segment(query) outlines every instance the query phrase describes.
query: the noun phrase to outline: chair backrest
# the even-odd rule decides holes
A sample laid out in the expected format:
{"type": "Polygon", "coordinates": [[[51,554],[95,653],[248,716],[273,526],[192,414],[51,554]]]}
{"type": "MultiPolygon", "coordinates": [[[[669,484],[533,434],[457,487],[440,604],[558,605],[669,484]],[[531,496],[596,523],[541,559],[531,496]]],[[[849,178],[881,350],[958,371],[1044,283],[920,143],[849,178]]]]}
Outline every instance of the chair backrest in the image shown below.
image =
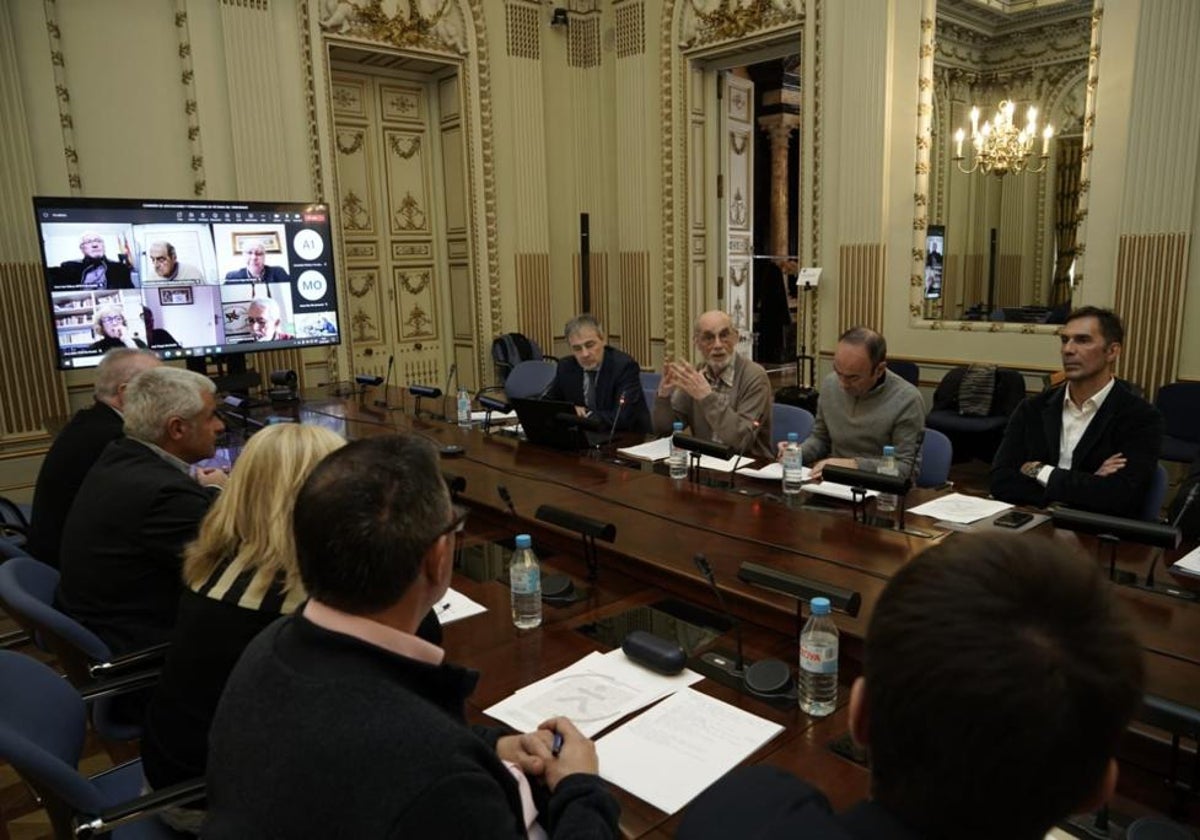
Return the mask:
{"type": "Polygon", "coordinates": [[[1168,473],[1164,465],[1158,463],[1145,498],[1141,518],[1146,521],[1157,522],[1161,517],[1161,510],[1163,506],[1168,486],[1168,473]]]}
{"type": "Polygon", "coordinates": [[[953,447],[950,438],[940,431],[926,427],[921,450],[919,454],[919,471],[915,482],[917,487],[939,487],[947,481],[953,457],[953,447]]]}
{"type": "Polygon", "coordinates": [[[30,657],[11,651],[0,651],[0,683],[5,687],[0,693],[0,758],[11,764],[38,795],[51,818],[57,836],[71,836],[70,825],[72,813],[96,814],[111,804],[95,784],[81,775],[77,769],[84,741],[86,713],[84,701],[76,689],[46,665],[30,657]]]}
{"type": "Polygon", "coordinates": [[[0,598],[10,615],[28,631],[43,641],[47,648],[55,653],[74,684],[81,687],[92,681],[88,668],[89,663],[106,661],[112,657],[111,649],[97,636],[77,621],[53,606],[59,575],[58,571],[30,557],[15,557],[0,564],[0,598]]]}
{"type": "Polygon", "coordinates": [[[1154,402],[1164,418],[1164,433],[1169,436],[1189,441],[1200,441],[1200,423],[1195,422],[1200,413],[1200,383],[1187,383],[1177,382],[1161,386],[1154,402]]]}
{"type": "Polygon", "coordinates": [[[913,362],[893,360],[888,360],[887,364],[887,368],[911,384],[915,387],[919,387],[919,366],[913,362]]]}
{"type": "Polygon", "coordinates": [[[492,346],[492,355],[499,384],[504,384],[507,377],[515,367],[523,361],[538,360],[544,358],[542,352],[536,341],[528,338],[520,333],[512,332],[503,334],[494,339],[492,346]]]}
{"type": "Polygon", "coordinates": [[[776,402],[772,404],[772,445],[776,445],[780,442],[786,440],[789,432],[796,432],[799,440],[803,442],[811,433],[815,420],[812,414],[804,408],[776,402]]]}
{"type": "Polygon", "coordinates": [[[509,399],[518,398],[532,398],[540,396],[547,391],[555,378],[557,367],[553,362],[539,361],[522,361],[512,369],[504,383],[505,393],[509,399]]]}
{"type": "Polygon", "coordinates": [[[654,390],[656,391],[661,381],[661,373],[653,371],[641,371],[639,375],[640,377],[642,388],[647,391],[654,390]]]}

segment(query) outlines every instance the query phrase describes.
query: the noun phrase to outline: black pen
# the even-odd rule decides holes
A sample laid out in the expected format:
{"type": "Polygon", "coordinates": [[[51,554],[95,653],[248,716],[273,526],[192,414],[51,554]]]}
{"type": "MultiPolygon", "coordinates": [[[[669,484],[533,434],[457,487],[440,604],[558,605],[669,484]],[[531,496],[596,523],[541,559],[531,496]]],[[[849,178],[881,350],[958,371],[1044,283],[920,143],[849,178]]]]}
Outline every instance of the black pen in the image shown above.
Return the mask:
{"type": "Polygon", "coordinates": [[[551,750],[553,757],[558,757],[563,747],[563,737],[560,732],[555,731],[553,734],[553,738],[551,750]]]}

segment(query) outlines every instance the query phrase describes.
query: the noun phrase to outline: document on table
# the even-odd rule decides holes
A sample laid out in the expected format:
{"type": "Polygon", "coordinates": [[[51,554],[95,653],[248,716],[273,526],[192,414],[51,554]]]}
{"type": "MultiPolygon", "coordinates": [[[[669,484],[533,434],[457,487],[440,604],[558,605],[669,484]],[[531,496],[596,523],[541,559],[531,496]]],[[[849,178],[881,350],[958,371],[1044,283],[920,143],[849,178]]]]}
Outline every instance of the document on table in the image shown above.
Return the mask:
{"type": "Polygon", "coordinates": [[[687,669],[674,676],[660,675],[628,659],[622,650],[616,649],[606,654],[592,653],[557,673],[523,688],[486,710],[486,714],[521,731],[532,731],[543,721],[556,716],[567,716],[585,736],[592,737],[625,716],[702,679],[702,675],[687,669]]]}
{"type": "Polygon", "coordinates": [[[433,608],[441,626],[478,614],[485,613],[487,608],[455,590],[450,587],[440,602],[433,608]]]}
{"type": "Polygon", "coordinates": [[[667,458],[670,453],[670,445],[671,437],[667,436],[638,445],[617,449],[618,453],[639,459],[655,462],[667,458]]]}
{"type": "Polygon", "coordinates": [[[1200,577],[1200,546],[1193,550],[1178,560],[1169,567],[1171,571],[1200,577]]]}
{"type": "Polygon", "coordinates": [[[958,524],[969,524],[1012,508],[1013,505],[995,500],[969,496],[957,493],[951,493],[910,509],[907,513],[921,515],[958,524]]]}
{"type": "Polygon", "coordinates": [[[683,689],[636,718],[596,741],[601,777],[669,814],[677,812],[706,788],[783,730],[782,726],[690,689],[683,689]]]}

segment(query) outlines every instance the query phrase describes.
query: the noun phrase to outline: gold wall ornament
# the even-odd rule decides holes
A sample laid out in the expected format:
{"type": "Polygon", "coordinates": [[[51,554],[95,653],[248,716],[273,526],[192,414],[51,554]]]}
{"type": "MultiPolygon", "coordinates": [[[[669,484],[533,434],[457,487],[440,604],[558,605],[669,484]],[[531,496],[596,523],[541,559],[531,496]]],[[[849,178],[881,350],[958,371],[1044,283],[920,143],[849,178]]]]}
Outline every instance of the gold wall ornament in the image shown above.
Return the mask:
{"type": "Polygon", "coordinates": [[[343,229],[354,231],[365,231],[370,229],[371,225],[369,210],[361,198],[351,190],[347,190],[346,194],[341,203],[343,218],[343,229]]]}
{"type": "Polygon", "coordinates": [[[397,228],[403,230],[424,230],[426,226],[426,218],[417,201],[410,192],[407,192],[399,207],[393,214],[393,219],[397,228]]]}
{"type": "Polygon", "coordinates": [[[393,134],[389,136],[389,145],[393,152],[405,160],[411,159],[421,147],[421,139],[420,135],[414,135],[408,138],[409,142],[407,149],[402,148],[403,138],[399,135],[393,134]]]}
{"type": "Polygon", "coordinates": [[[406,272],[399,274],[401,284],[405,291],[412,295],[419,295],[427,288],[430,282],[431,278],[430,272],[425,271],[414,275],[406,272]],[[412,282],[415,276],[416,282],[412,282]]]}

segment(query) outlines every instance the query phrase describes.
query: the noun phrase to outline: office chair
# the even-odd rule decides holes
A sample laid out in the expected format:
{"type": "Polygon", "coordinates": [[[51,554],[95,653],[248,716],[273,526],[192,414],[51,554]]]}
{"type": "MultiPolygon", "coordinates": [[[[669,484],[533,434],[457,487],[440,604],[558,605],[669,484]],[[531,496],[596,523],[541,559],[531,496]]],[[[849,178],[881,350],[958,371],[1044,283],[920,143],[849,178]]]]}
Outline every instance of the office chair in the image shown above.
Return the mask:
{"type": "Polygon", "coordinates": [[[557,367],[554,363],[546,361],[524,361],[517,364],[509,373],[504,383],[505,394],[509,399],[518,398],[534,398],[539,397],[549,389],[555,378],[557,367]]]}
{"type": "MultiPolygon", "coordinates": [[[[59,575],[57,570],[30,557],[13,557],[0,565],[0,602],[12,618],[35,638],[39,646],[55,655],[73,685],[82,692],[102,677],[124,675],[160,667],[167,648],[166,644],[115,658],[106,643],[79,622],[53,606],[59,575]]],[[[142,725],[123,722],[114,711],[113,697],[99,698],[92,708],[93,723],[98,734],[112,741],[126,741],[140,738],[142,725]]]]}
{"type": "Polygon", "coordinates": [[[918,473],[915,483],[917,487],[940,487],[946,483],[953,459],[953,447],[950,438],[938,430],[926,428],[918,461],[918,473]]]}
{"type": "MultiPolygon", "coordinates": [[[[85,737],[86,698],[48,666],[32,658],[9,651],[0,651],[0,683],[6,687],[0,694],[0,757],[12,765],[34,792],[50,817],[56,839],[67,840],[111,831],[113,840],[165,840],[182,836],[152,816],[167,806],[188,804],[204,797],[204,780],[193,780],[139,797],[143,779],[140,759],[87,778],[77,770],[85,737]]],[[[96,692],[118,692],[124,689],[122,685],[96,686],[96,692]]]]}
{"type": "Polygon", "coordinates": [[[815,420],[814,416],[806,409],[791,405],[775,402],[772,406],[772,446],[787,439],[788,433],[793,432],[797,433],[799,441],[803,442],[811,433],[815,420]]]}

